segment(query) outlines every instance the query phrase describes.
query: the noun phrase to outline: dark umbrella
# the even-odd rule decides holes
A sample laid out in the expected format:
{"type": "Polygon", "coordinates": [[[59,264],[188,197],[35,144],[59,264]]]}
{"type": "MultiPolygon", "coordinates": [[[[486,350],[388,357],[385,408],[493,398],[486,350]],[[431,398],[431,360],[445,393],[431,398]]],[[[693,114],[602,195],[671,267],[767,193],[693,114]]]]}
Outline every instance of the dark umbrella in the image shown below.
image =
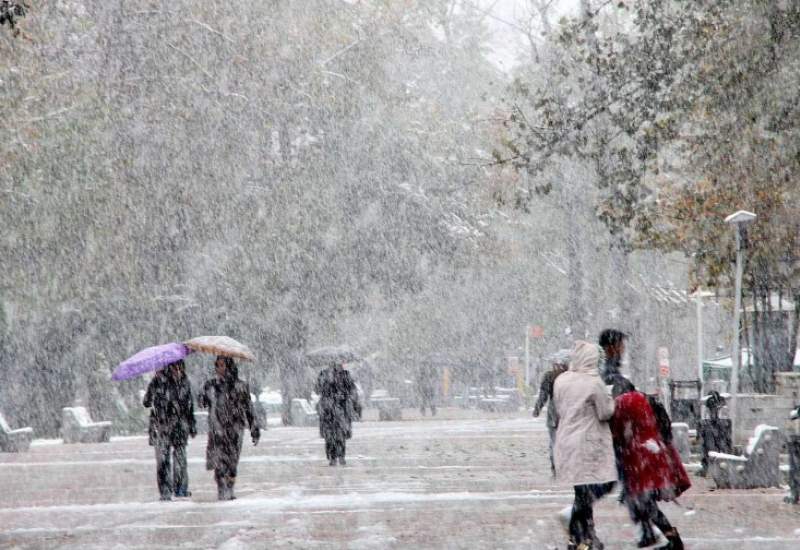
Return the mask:
{"type": "Polygon", "coordinates": [[[193,351],[182,343],[170,343],[163,345],[155,346],[147,348],[137,353],[119,364],[112,374],[112,380],[117,381],[127,380],[148,372],[156,371],[165,367],[168,365],[183,359],[193,351]]]}
{"type": "Polygon", "coordinates": [[[310,364],[315,365],[337,363],[346,363],[360,361],[362,358],[347,345],[342,345],[338,346],[324,346],[311,351],[306,354],[306,358],[310,364]]]}

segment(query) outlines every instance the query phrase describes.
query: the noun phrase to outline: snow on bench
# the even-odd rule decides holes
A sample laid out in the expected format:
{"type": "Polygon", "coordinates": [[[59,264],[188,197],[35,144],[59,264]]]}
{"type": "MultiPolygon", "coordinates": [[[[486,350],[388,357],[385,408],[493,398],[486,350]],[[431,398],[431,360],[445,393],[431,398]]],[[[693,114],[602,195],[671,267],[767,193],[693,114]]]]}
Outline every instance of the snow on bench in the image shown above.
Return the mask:
{"type": "Polygon", "coordinates": [[[32,428],[28,427],[17,429],[11,429],[2,413],[0,413],[0,451],[7,452],[25,452],[29,450],[30,444],[33,437],[33,432],[32,428]]]}
{"type": "Polygon", "coordinates": [[[75,443],[92,443],[109,442],[112,423],[109,421],[103,421],[97,422],[93,421],[85,407],[66,407],[62,409],[62,425],[61,430],[63,441],[68,444],[75,443]]]}
{"type": "Polygon", "coordinates": [[[745,454],[741,456],[724,453],[714,452],[709,452],[709,471],[718,488],[750,489],[755,488],[780,487],[781,482],[780,463],[781,440],[779,428],[762,424],[757,427],[745,450],[745,454]]]}
{"type": "Polygon", "coordinates": [[[380,421],[398,421],[402,419],[402,409],[400,399],[395,397],[390,397],[386,390],[375,390],[372,394],[369,400],[371,406],[378,409],[380,421]]]}
{"type": "Polygon", "coordinates": [[[319,415],[307,400],[303,398],[293,398],[291,404],[291,414],[294,425],[299,426],[319,426],[319,415]]]}
{"type": "Polygon", "coordinates": [[[478,409],[490,412],[514,412],[518,410],[518,406],[515,400],[506,395],[492,398],[481,398],[478,402],[478,409]]]}
{"type": "Polygon", "coordinates": [[[717,452],[711,451],[713,452],[709,452],[709,457],[730,461],[745,462],[748,460],[746,456],[734,455],[726,453],[717,452]]]}

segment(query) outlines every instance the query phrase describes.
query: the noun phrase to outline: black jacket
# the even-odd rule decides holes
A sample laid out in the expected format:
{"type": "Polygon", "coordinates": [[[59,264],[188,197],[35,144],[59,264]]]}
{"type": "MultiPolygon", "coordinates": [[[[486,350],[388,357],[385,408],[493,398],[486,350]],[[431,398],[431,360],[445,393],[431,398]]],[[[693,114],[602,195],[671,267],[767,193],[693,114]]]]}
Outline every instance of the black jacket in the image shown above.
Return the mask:
{"type": "Polygon", "coordinates": [[[251,431],[260,429],[254,412],[248,385],[239,379],[224,379],[212,378],[205,383],[202,392],[199,396],[199,405],[203,408],[209,408],[209,431],[222,433],[232,431],[242,431],[245,427],[249,427],[251,431]]]}
{"type": "Polygon", "coordinates": [[[359,402],[355,384],[349,372],[340,368],[329,367],[319,373],[314,389],[320,398],[317,406],[320,419],[320,436],[326,439],[349,439],[352,435],[352,420],[360,418],[362,409],[359,402]]]}
{"type": "Polygon", "coordinates": [[[534,408],[534,413],[537,417],[542,409],[549,400],[546,423],[548,427],[553,428],[557,427],[557,420],[553,395],[554,383],[557,377],[565,371],[561,370],[558,371],[551,369],[544,373],[540,386],[539,394],[537,402],[534,408]]]}
{"type": "Polygon", "coordinates": [[[159,373],[153,379],[148,386],[143,402],[144,407],[152,407],[149,422],[149,430],[150,444],[154,445],[157,439],[168,437],[172,445],[185,445],[190,435],[196,434],[196,424],[194,416],[194,407],[190,382],[185,376],[178,383],[170,376],[164,373],[159,373]]]}

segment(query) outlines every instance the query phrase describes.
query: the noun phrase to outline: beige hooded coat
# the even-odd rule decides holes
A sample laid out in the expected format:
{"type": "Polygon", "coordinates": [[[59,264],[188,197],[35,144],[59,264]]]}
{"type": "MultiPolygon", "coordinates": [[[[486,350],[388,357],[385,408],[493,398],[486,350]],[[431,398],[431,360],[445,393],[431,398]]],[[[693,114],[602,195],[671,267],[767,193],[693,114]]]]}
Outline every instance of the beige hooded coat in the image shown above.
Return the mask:
{"type": "Polygon", "coordinates": [[[617,473],[609,423],[614,411],[614,400],[608,393],[599,373],[599,348],[590,342],[577,341],[568,371],[560,375],[555,381],[553,397],[558,419],[554,456],[557,480],[563,484],[572,485],[597,484],[617,480],[617,473]]]}

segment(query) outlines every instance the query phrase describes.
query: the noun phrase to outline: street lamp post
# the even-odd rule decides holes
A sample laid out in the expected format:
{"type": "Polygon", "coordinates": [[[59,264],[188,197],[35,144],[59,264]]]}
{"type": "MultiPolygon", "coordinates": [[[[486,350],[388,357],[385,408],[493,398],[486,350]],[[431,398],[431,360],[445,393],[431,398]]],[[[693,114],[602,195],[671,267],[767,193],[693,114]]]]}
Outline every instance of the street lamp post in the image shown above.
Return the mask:
{"type": "Polygon", "coordinates": [[[743,210],[726,217],[725,222],[733,225],[735,229],[736,245],[736,259],[735,298],[733,328],[732,359],[731,388],[731,409],[730,413],[732,438],[735,442],[736,435],[737,397],[739,386],[739,373],[741,366],[740,333],[740,316],[742,296],[743,259],[742,240],[742,228],[756,220],[756,214],[743,210]]]}
{"type": "Polygon", "coordinates": [[[712,297],[714,293],[702,290],[699,287],[691,296],[696,301],[696,315],[697,319],[696,323],[697,335],[697,360],[698,378],[701,388],[701,394],[703,393],[704,383],[705,383],[703,370],[704,350],[703,312],[703,298],[712,297]]]}

